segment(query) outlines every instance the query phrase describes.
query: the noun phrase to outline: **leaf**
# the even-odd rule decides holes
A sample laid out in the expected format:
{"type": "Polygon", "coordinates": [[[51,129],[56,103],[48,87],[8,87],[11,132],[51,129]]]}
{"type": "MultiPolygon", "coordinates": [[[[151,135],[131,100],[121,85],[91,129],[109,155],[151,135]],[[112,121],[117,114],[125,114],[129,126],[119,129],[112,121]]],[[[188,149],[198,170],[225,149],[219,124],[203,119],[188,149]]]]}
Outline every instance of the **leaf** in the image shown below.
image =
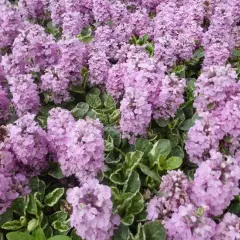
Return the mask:
{"type": "Polygon", "coordinates": [[[67,219],[68,215],[66,212],[62,211],[57,211],[59,212],[56,212],[49,217],[49,222],[52,223],[57,220],[61,222],[65,221],[67,219]]]}
{"type": "Polygon", "coordinates": [[[55,189],[51,192],[47,194],[44,200],[44,201],[47,205],[51,207],[55,205],[60,199],[63,196],[64,192],[64,188],[57,188],[55,189]]]}
{"type": "Polygon", "coordinates": [[[166,231],[163,226],[160,222],[161,221],[156,221],[154,222],[146,223],[143,227],[145,235],[147,240],[165,240],[166,238],[166,231]]]}
{"type": "Polygon", "coordinates": [[[133,214],[129,214],[131,215],[128,215],[122,218],[121,221],[124,225],[129,226],[133,223],[134,219],[134,215],[133,214]]]}
{"type": "Polygon", "coordinates": [[[121,114],[120,110],[118,109],[114,110],[109,116],[109,122],[110,124],[114,124],[118,122],[120,120],[121,114]]]}
{"type": "Polygon", "coordinates": [[[180,125],[179,129],[185,131],[189,130],[194,124],[194,123],[192,119],[188,119],[186,120],[180,125]]]}
{"type": "Polygon", "coordinates": [[[71,233],[71,236],[72,240],[82,240],[82,238],[81,237],[77,235],[75,228],[71,233]]]}
{"type": "Polygon", "coordinates": [[[216,102],[213,102],[207,105],[208,110],[213,110],[216,106],[216,102]]]}
{"type": "Polygon", "coordinates": [[[46,187],[45,183],[42,181],[37,177],[32,177],[34,178],[31,178],[29,185],[30,189],[31,187],[32,193],[38,192],[42,194],[44,197],[46,187]]]}
{"type": "Polygon", "coordinates": [[[91,107],[94,109],[96,109],[102,106],[102,102],[99,96],[94,94],[87,94],[86,99],[86,101],[89,105],[91,107]]]}
{"type": "Polygon", "coordinates": [[[29,214],[37,215],[38,210],[36,201],[33,195],[27,195],[26,198],[26,212],[31,213],[29,214]]]}
{"type": "Polygon", "coordinates": [[[108,136],[107,140],[104,140],[104,151],[107,152],[111,152],[114,148],[113,140],[111,136],[108,136]]]}
{"type": "Polygon", "coordinates": [[[24,198],[22,197],[21,197],[17,198],[17,199],[13,201],[12,206],[12,208],[13,212],[17,213],[19,216],[23,216],[25,213],[24,214],[25,209],[25,205],[24,198]]]}
{"type": "Polygon", "coordinates": [[[158,182],[160,182],[160,178],[158,174],[155,172],[151,170],[145,165],[140,163],[139,165],[141,170],[144,174],[148,176],[154,180],[158,182]]]}
{"type": "Polygon", "coordinates": [[[160,119],[155,119],[156,123],[161,127],[165,127],[169,124],[169,120],[164,119],[162,118],[158,118],[160,119]]]}
{"type": "Polygon", "coordinates": [[[38,221],[36,219],[32,219],[28,222],[27,229],[30,233],[31,232],[36,229],[38,225],[38,221]]]}
{"type": "Polygon", "coordinates": [[[229,208],[229,212],[234,214],[238,216],[239,218],[240,216],[240,203],[234,202],[236,203],[232,203],[229,208]]]}
{"type": "Polygon", "coordinates": [[[22,225],[20,221],[18,220],[12,220],[14,221],[10,221],[3,224],[1,228],[7,230],[18,230],[22,228],[22,225]]]}
{"type": "Polygon", "coordinates": [[[150,168],[157,164],[160,159],[160,162],[164,161],[171,151],[171,144],[169,140],[165,139],[160,139],[159,141],[155,143],[152,149],[149,153],[148,155],[150,162],[150,168]]]}
{"type": "Polygon", "coordinates": [[[115,109],[116,107],[115,102],[112,96],[111,96],[107,94],[103,94],[103,102],[104,106],[108,109],[115,109]]]}
{"type": "Polygon", "coordinates": [[[233,49],[232,54],[234,57],[239,57],[240,55],[240,50],[238,49],[233,49]]]}
{"type": "Polygon", "coordinates": [[[107,114],[100,112],[96,110],[93,110],[94,115],[95,113],[96,118],[98,118],[101,122],[102,123],[105,125],[108,125],[108,119],[107,114]]]}
{"type": "Polygon", "coordinates": [[[65,232],[69,230],[70,228],[69,224],[60,220],[60,222],[58,219],[56,222],[55,220],[52,224],[53,228],[59,231],[60,232],[65,232]]]}
{"type": "Polygon", "coordinates": [[[125,184],[124,185],[123,189],[123,193],[126,192],[128,192],[135,193],[139,191],[141,184],[140,180],[139,175],[136,171],[133,171],[129,176],[125,184]]]}
{"type": "Polygon", "coordinates": [[[179,157],[183,159],[184,157],[184,151],[180,148],[182,147],[178,146],[172,150],[171,155],[172,156],[174,156],[179,157]]]}
{"type": "Polygon", "coordinates": [[[52,237],[47,240],[73,240],[71,238],[67,236],[58,235],[53,237],[52,237]]]}
{"type": "Polygon", "coordinates": [[[121,135],[119,131],[119,129],[118,131],[115,127],[109,126],[107,126],[104,130],[104,135],[106,139],[108,136],[112,136],[111,137],[113,140],[114,145],[118,148],[121,143],[121,135]]]}
{"type": "Polygon", "coordinates": [[[47,239],[48,238],[49,238],[53,236],[53,231],[51,227],[49,226],[47,226],[47,227],[43,229],[44,233],[47,239]]]}
{"type": "Polygon", "coordinates": [[[184,65],[180,65],[173,68],[175,69],[173,70],[176,75],[180,77],[185,77],[186,66],[184,65]]]}
{"type": "Polygon", "coordinates": [[[114,235],[113,240],[127,240],[129,236],[130,232],[128,227],[122,224],[121,224],[117,230],[114,235]]]}
{"type": "Polygon", "coordinates": [[[118,168],[117,170],[110,175],[110,180],[114,183],[120,185],[124,185],[125,180],[124,175],[122,171],[122,168],[118,168]]]}
{"type": "Polygon", "coordinates": [[[140,151],[146,154],[147,153],[152,149],[153,145],[149,140],[141,138],[140,138],[136,140],[136,150],[140,151]]]}
{"type": "Polygon", "coordinates": [[[126,157],[125,158],[124,164],[124,168],[126,171],[126,175],[129,175],[137,166],[141,160],[144,154],[145,153],[138,151],[133,152],[127,153],[126,157]]]}
{"type": "Polygon", "coordinates": [[[19,232],[12,232],[10,233],[9,233],[6,235],[8,240],[35,240],[34,237],[29,235],[30,234],[19,232]]]}
{"type": "Polygon", "coordinates": [[[35,240],[46,240],[45,235],[42,228],[38,227],[35,231],[35,240]]]}
{"type": "Polygon", "coordinates": [[[127,214],[131,214],[135,215],[141,212],[144,208],[144,200],[142,195],[138,192],[133,198],[132,197],[131,204],[129,204],[126,210],[127,214]]]}
{"type": "Polygon", "coordinates": [[[181,166],[183,161],[182,158],[178,157],[173,157],[175,156],[168,158],[166,161],[166,170],[172,170],[180,167],[181,166]]]}
{"type": "Polygon", "coordinates": [[[60,179],[64,178],[64,176],[61,169],[60,165],[57,163],[52,163],[52,166],[49,172],[48,171],[48,175],[49,175],[56,179],[60,179]]]}
{"type": "Polygon", "coordinates": [[[73,116],[77,119],[80,119],[84,117],[88,111],[89,109],[89,105],[87,103],[81,102],[77,104],[75,108],[71,111],[73,116]]]}
{"type": "Polygon", "coordinates": [[[7,212],[2,213],[0,216],[0,227],[7,222],[11,221],[13,217],[13,212],[11,208],[9,208],[5,211],[7,212]]]}

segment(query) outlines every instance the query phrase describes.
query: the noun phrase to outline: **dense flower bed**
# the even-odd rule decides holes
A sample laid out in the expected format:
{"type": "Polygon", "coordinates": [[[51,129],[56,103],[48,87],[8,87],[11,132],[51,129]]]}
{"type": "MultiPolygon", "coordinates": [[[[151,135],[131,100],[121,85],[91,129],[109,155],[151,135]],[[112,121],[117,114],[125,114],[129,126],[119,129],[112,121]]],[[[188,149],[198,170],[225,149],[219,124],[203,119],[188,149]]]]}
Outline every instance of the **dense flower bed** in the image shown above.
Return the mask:
{"type": "Polygon", "coordinates": [[[44,0],[0,0],[0,181],[0,239],[15,240],[162,240],[240,240],[240,47],[240,2],[236,0],[44,0]]]}

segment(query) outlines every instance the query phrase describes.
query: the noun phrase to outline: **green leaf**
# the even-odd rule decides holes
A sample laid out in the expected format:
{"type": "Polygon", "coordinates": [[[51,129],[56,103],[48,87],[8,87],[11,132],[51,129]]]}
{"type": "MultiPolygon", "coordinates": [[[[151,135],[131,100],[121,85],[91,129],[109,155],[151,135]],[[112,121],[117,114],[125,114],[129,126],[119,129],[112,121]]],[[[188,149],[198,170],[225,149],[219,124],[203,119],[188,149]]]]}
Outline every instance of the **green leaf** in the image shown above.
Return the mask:
{"type": "Polygon", "coordinates": [[[186,120],[180,125],[179,129],[185,131],[189,130],[194,124],[194,123],[192,119],[188,119],[186,120]]]}
{"type": "Polygon", "coordinates": [[[124,225],[129,226],[133,224],[134,219],[134,215],[133,214],[129,214],[131,215],[128,215],[122,218],[121,221],[124,225]]]}
{"type": "Polygon", "coordinates": [[[72,114],[76,119],[80,119],[84,117],[88,111],[89,109],[89,105],[87,103],[81,102],[80,103],[79,102],[73,110],[72,109],[72,114]]]}
{"type": "Polygon", "coordinates": [[[124,173],[122,171],[122,167],[123,169],[122,165],[118,165],[121,166],[117,168],[110,176],[110,180],[114,183],[120,185],[124,185],[125,180],[124,173]]]}
{"type": "Polygon", "coordinates": [[[136,215],[137,214],[141,212],[144,208],[144,200],[142,194],[138,192],[132,199],[131,202],[132,203],[128,205],[126,209],[127,215],[130,214],[136,215]]]}
{"type": "Polygon", "coordinates": [[[30,233],[31,232],[36,229],[38,225],[38,221],[36,219],[32,219],[28,222],[27,229],[30,233]]]}
{"type": "Polygon", "coordinates": [[[39,192],[44,196],[46,187],[45,183],[42,181],[37,177],[32,177],[34,178],[31,178],[29,185],[30,189],[31,187],[32,193],[39,192]]]}
{"type": "Polygon", "coordinates": [[[123,193],[126,192],[128,192],[135,193],[139,191],[141,184],[140,180],[139,175],[136,171],[133,171],[129,176],[125,184],[124,185],[123,189],[123,193]]]}
{"type": "Polygon", "coordinates": [[[115,102],[112,96],[111,96],[107,94],[103,94],[103,102],[104,106],[108,109],[115,109],[116,107],[115,102]]]}
{"type": "Polygon", "coordinates": [[[51,207],[55,205],[60,199],[63,196],[64,192],[64,188],[57,188],[55,189],[51,192],[47,194],[44,200],[44,201],[47,205],[51,207]]]}
{"type": "Polygon", "coordinates": [[[147,153],[152,149],[153,145],[149,140],[141,138],[140,138],[136,140],[136,150],[140,151],[146,154],[147,153]]]}
{"type": "Polygon", "coordinates": [[[17,199],[13,201],[12,206],[12,208],[13,212],[17,213],[19,216],[23,216],[25,213],[25,205],[24,198],[22,197],[21,197],[17,198],[17,199]]]}
{"type": "Polygon", "coordinates": [[[120,120],[121,114],[120,110],[118,109],[114,110],[109,116],[109,123],[111,124],[115,124],[120,120]]]}
{"type": "Polygon", "coordinates": [[[169,140],[165,139],[160,139],[159,141],[155,143],[152,149],[149,153],[148,155],[150,162],[150,168],[159,163],[157,162],[160,161],[162,163],[164,161],[171,151],[171,144],[169,140]]]}
{"type": "Polygon", "coordinates": [[[53,236],[53,231],[51,227],[49,226],[48,226],[43,229],[43,230],[46,237],[47,238],[49,238],[53,236]]]}
{"type": "Polygon", "coordinates": [[[35,240],[34,237],[29,235],[30,234],[19,232],[12,232],[10,233],[9,233],[6,235],[8,240],[35,240]]]}
{"type": "Polygon", "coordinates": [[[48,175],[49,175],[56,179],[60,179],[64,178],[64,176],[61,169],[60,165],[57,163],[52,163],[52,166],[48,173],[48,175]]]}
{"type": "Polygon", "coordinates": [[[113,140],[111,136],[108,136],[107,140],[104,140],[104,151],[106,152],[110,152],[114,149],[114,145],[113,140]]]}
{"type": "Polygon", "coordinates": [[[68,215],[66,212],[62,211],[58,211],[56,212],[49,217],[49,222],[52,223],[54,223],[52,222],[59,220],[57,221],[63,222],[67,219],[68,215]]]}
{"type": "Polygon", "coordinates": [[[155,120],[157,124],[161,127],[165,127],[169,124],[169,120],[163,119],[164,118],[160,118],[155,120]]]}
{"type": "Polygon", "coordinates": [[[73,240],[71,238],[67,236],[58,235],[53,237],[52,237],[47,240],[73,240]]]}
{"type": "Polygon", "coordinates": [[[54,221],[52,224],[53,228],[59,231],[60,232],[65,232],[69,230],[70,228],[69,224],[67,222],[63,222],[60,220],[54,221]]]}
{"type": "Polygon", "coordinates": [[[29,214],[37,215],[38,210],[36,201],[33,195],[27,195],[26,198],[26,212],[31,213],[29,214]]]}
{"type": "Polygon", "coordinates": [[[35,240],[46,240],[45,235],[42,228],[38,227],[35,231],[35,240]]]}
{"type": "Polygon", "coordinates": [[[44,215],[43,216],[41,222],[41,226],[43,229],[47,227],[49,223],[48,222],[48,217],[44,215]]]}
{"type": "Polygon", "coordinates": [[[22,225],[20,221],[18,220],[12,220],[14,221],[10,221],[3,224],[1,228],[7,230],[11,230],[15,231],[13,230],[18,230],[22,228],[22,225]]]}
{"type": "Polygon", "coordinates": [[[72,240],[82,240],[82,238],[81,237],[77,235],[75,228],[71,233],[71,236],[72,240]]]}
{"type": "Polygon", "coordinates": [[[213,102],[207,105],[208,110],[213,110],[216,106],[216,102],[213,102]]]}
{"type": "Polygon", "coordinates": [[[114,145],[117,147],[119,147],[121,143],[121,136],[119,130],[118,130],[114,127],[110,126],[106,126],[108,127],[105,127],[104,132],[105,139],[107,139],[108,135],[109,137],[110,135],[113,140],[114,145]]]}
{"type": "Polygon", "coordinates": [[[231,204],[229,208],[229,212],[234,214],[238,216],[239,218],[240,216],[240,203],[236,202],[235,202],[231,204]]]}
{"type": "Polygon", "coordinates": [[[155,172],[151,170],[145,165],[140,163],[139,165],[141,170],[144,174],[148,176],[154,180],[158,182],[160,182],[160,178],[158,174],[155,172]]]}
{"type": "Polygon", "coordinates": [[[94,94],[87,94],[86,99],[86,101],[89,105],[91,107],[94,109],[100,108],[102,106],[102,102],[99,96],[94,94]]]}
{"type": "Polygon", "coordinates": [[[184,157],[184,151],[180,148],[182,147],[178,146],[172,150],[171,155],[172,156],[179,157],[183,159],[184,157]]]}
{"type": "Polygon", "coordinates": [[[0,216],[0,227],[7,222],[11,221],[13,217],[13,212],[11,208],[10,208],[5,211],[7,212],[2,213],[0,216]]]}
{"type": "Polygon", "coordinates": [[[166,231],[160,221],[156,221],[154,222],[146,223],[143,227],[145,235],[147,240],[165,240],[166,238],[166,231]]]}
{"type": "Polygon", "coordinates": [[[183,161],[182,158],[178,157],[174,157],[174,156],[166,160],[166,170],[172,170],[180,167],[181,166],[183,161]]]}
{"type": "Polygon", "coordinates": [[[117,230],[114,235],[113,240],[127,240],[129,236],[130,232],[128,227],[122,224],[121,224],[117,230]]]}
{"type": "Polygon", "coordinates": [[[98,118],[101,122],[102,123],[105,125],[108,125],[108,119],[107,114],[101,112],[96,110],[93,110],[94,115],[95,113],[96,118],[98,118]]]}
{"type": "Polygon", "coordinates": [[[185,77],[186,66],[184,65],[180,65],[173,68],[175,69],[173,70],[176,75],[180,77],[185,77]]]}
{"type": "Polygon", "coordinates": [[[126,175],[129,175],[137,166],[141,160],[144,154],[145,153],[138,151],[134,151],[136,152],[131,152],[127,153],[126,157],[125,158],[124,164],[124,168],[126,171],[126,175]]]}
{"type": "Polygon", "coordinates": [[[238,49],[233,49],[232,54],[234,57],[239,57],[240,55],[240,50],[238,49]]]}

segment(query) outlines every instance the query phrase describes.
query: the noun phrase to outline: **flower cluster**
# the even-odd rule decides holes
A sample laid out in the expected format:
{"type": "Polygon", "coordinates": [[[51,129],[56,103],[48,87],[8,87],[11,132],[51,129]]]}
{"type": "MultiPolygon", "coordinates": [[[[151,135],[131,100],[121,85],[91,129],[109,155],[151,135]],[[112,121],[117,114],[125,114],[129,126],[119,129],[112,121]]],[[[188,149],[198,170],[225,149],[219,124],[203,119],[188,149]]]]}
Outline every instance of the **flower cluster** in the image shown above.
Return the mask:
{"type": "Polygon", "coordinates": [[[85,183],[80,187],[75,187],[67,191],[67,200],[72,206],[73,210],[70,219],[72,227],[73,226],[77,229],[77,233],[83,238],[89,240],[110,240],[113,234],[114,227],[120,224],[119,218],[117,215],[113,215],[112,212],[113,204],[111,200],[111,190],[108,186],[102,185],[95,179],[94,180],[90,180],[86,183],[85,183]]]}
{"type": "Polygon", "coordinates": [[[186,149],[193,163],[199,164],[209,157],[209,151],[213,149],[220,152],[223,148],[227,150],[229,154],[234,155],[238,149],[238,145],[240,134],[238,123],[239,121],[239,116],[240,86],[237,80],[236,72],[229,66],[222,67],[217,66],[206,68],[200,76],[196,84],[195,97],[196,95],[195,105],[199,114],[201,119],[197,120],[194,126],[188,131],[188,139],[186,143],[186,149]]]}
{"type": "Polygon", "coordinates": [[[156,196],[152,199],[150,201],[147,208],[148,216],[147,218],[150,220],[154,220],[159,219],[165,220],[171,217],[173,213],[178,211],[179,207],[191,202],[189,198],[188,193],[190,187],[190,183],[185,175],[182,171],[178,170],[179,171],[169,171],[168,174],[162,177],[162,181],[159,190],[158,196],[156,196]]]}
{"type": "Polygon", "coordinates": [[[60,164],[61,168],[65,176],[75,175],[78,178],[80,182],[85,182],[89,179],[96,177],[99,172],[104,169],[104,161],[103,157],[104,147],[104,141],[102,136],[103,132],[103,127],[101,123],[97,120],[93,120],[89,118],[85,120],[81,119],[76,122],[71,115],[71,113],[66,110],[58,108],[50,110],[50,116],[48,119],[48,138],[50,143],[50,147],[55,155],[56,159],[60,164]]]}
{"type": "Polygon", "coordinates": [[[171,218],[165,222],[165,226],[167,230],[168,236],[173,240],[187,240],[185,239],[192,240],[211,240],[215,233],[216,223],[210,218],[205,215],[207,214],[198,213],[201,212],[198,208],[191,204],[187,204],[186,206],[180,206],[178,210],[178,212],[174,213],[173,214],[171,218]]]}
{"type": "Polygon", "coordinates": [[[210,152],[211,158],[205,162],[201,163],[195,174],[193,183],[192,188],[191,199],[195,202],[197,206],[207,206],[209,214],[217,216],[222,214],[223,210],[228,206],[233,198],[240,192],[239,185],[240,175],[239,177],[240,167],[236,161],[236,160],[230,157],[225,157],[221,154],[212,150],[210,152]]]}
{"type": "Polygon", "coordinates": [[[240,218],[233,214],[227,213],[224,216],[222,221],[217,225],[216,232],[215,236],[213,238],[214,240],[221,239],[231,240],[238,239],[240,238],[240,218]]]}

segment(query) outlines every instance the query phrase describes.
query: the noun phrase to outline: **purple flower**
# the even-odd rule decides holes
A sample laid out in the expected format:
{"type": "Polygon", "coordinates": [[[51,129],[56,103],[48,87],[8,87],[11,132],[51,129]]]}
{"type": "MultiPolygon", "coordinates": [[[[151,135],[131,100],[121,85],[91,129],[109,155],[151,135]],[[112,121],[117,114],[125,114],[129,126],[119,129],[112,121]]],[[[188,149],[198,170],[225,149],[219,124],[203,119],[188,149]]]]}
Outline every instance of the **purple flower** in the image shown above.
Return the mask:
{"type": "Polygon", "coordinates": [[[45,131],[40,127],[38,123],[34,121],[35,115],[30,114],[26,114],[20,118],[12,125],[8,126],[9,130],[9,143],[11,147],[11,150],[14,155],[21,170],[23,172],[27,175],[32,176],[38,175],[41,171],[47,167],[47,163],[48,145],[45,131]]]}
{"type": "Polygon", "coordinates": [[[84,183],[81,187],[77,187],[67,190],[67,201],[72,205],[73,209],[70,219],[71,226],[76,228],[78,235],[87,240],[110,240],[113,235],[114,228],[120,224],[120,220],[118,216],[112,214],[112,210],[113,206],[111,199],[111,189],[107,186],[99,184],[98,180],[94,179],[84,183]]]}
{"type": "Polygon", "coordinates": [[[232,158],[227,156],[223,156],[222,154],[212,150],[210,152],[211,158],[205,162],[201,163],[194,176],[194,180],[192,186],[191,199],[195,202],[197,206],[206,206],[208,209],[208,213],[212,215],[217,216],[223,213],[224,209],[228,206],[233,199],[235,195],[239,194],[240,191],[239,186],[240,175],[239,177],[240,167],[236,161],[236,160],[232,158]]]}
{"type": "Polygon", "coordinates": [[[8,78],[8,81],[10,85],[10,91],[12,95],[13,96],[12,101],[17,112],[18,116],[21,116],[28,112],[33,113],[37,113],[39,109],[40,104],[40,100],[38,95],[37,86],[34,82],[33,77],[29,74],[25,74],[27,75],[20,75],[13,77],[8,78]]]}
{"type": "Polygon", "coordinates": [[[147,206],[148,220],[154,220],[158,219],[162,220],[170,218],[173,213],[178,211],[179,207],[186,204],[190,202],[188,194],[189,188],[190,185],[186,176],[182,171],[178,170],[179,171],[169,171],[168,174],[162,177],[162,181],[159,190],[158,195],[151,199],[147,206]]]}
{"type": "Polygon", "coordinates": [[[240,219],[239,217],[235,215],[230,213],[226,213],[224,216],[222,221],[217,225],[215,237],[214,235],[213,240],[236,240],[240,238],[240,219]]]}
{"type": "Polygon", "coordinates": [[[216,225],[214,221],[206,216],[205,214],[199,213],[201,208],[199,210],[198,208],[191,204],[187,204],[186,206],[180,206],[178,212],[174,213],[170,219],[166,220],[164,224],[168,235],[170,240],[211,240],[215,233],[215,229],[216,225]]]}

